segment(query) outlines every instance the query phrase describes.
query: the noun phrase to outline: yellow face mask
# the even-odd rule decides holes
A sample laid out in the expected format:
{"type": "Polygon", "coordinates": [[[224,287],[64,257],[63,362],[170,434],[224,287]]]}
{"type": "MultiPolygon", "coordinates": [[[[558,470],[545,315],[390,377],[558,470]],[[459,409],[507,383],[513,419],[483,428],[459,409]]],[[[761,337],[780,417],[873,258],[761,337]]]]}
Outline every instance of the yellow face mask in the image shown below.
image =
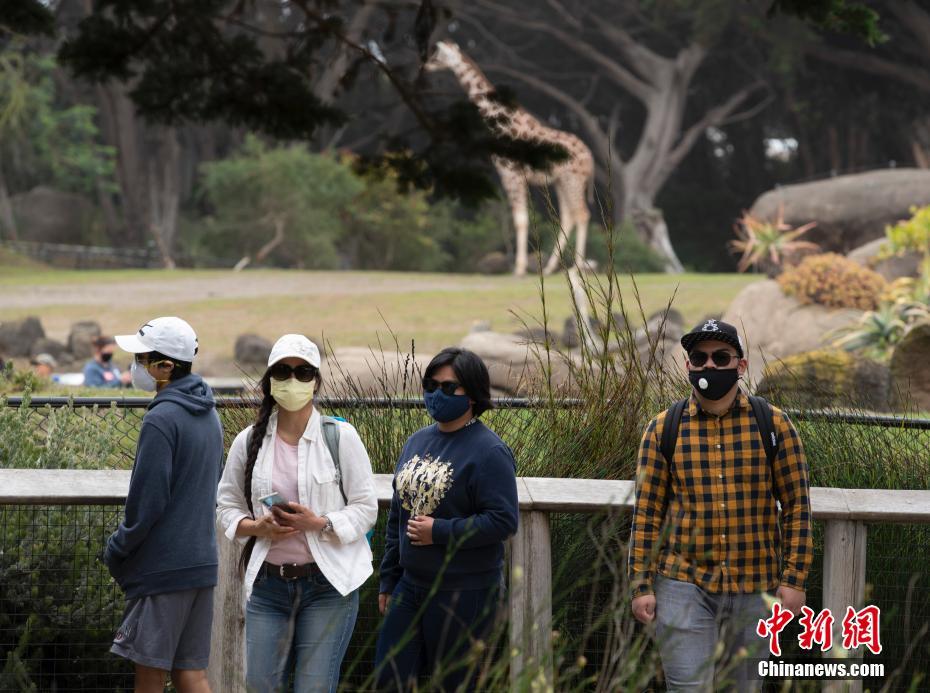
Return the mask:
{"type": "Polygon", "coordinates": [[[271,394],[279,406],[288,411],[297,411],[305,407],[313,398],[315,387],[315,381],[301,382],[294,377],[281,381],[271,379],[271,394]]]}

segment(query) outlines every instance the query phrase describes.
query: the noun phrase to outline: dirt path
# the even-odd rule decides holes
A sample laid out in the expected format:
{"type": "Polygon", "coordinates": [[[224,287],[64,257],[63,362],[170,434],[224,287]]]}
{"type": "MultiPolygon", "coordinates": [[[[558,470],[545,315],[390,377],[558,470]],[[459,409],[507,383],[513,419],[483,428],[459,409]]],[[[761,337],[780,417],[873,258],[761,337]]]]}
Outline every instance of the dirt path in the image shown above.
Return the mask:
{"type": "Polygon", "coordinates": [[[382,274],[361,275],[357,273],[336,272],[252,273],[217,272],[201,276],[172,279],[101,280],[70,283],[38,284],[31,283],[0,285],[0,309],[40,308],[46,306],[77,305],[88,306],[108,304],[115,299],[131,300],[139,306],[211,299],[255,298],[264,296],[341,295],[377,295],[414,292],[452,292],[490,288],[492,284],[479,278],[460,279],[427,274],[421,279],[408,274],[394,276],[382,274]]]}

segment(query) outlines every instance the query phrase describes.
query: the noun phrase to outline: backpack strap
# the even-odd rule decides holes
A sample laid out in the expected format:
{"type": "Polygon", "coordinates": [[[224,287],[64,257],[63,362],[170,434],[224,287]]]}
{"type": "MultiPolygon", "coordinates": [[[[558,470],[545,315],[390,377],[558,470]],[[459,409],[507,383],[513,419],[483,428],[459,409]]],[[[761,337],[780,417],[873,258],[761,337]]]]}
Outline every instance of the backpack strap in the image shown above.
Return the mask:
{"type": "Polygon", "coordinates": [[[348,505],[347,496],[344,490],[339,452],[340,431],[339,426],[340,421],[345,422],[346,418],[323,415],[321,424],[322,426],[324,440],[332,458],[335,468],[335,472],[341,494],[343,498],[344,504],[348,505]]]}
{"type": "Polygon", "coordinates": [[[772,407],[764,398],[756,396],[749,396],[749,401],[756,421],[766,454],[769,466],[771,467],[777,454],[779,449],[777,436],[774,425],[772,407]]]}
{"type": "Polygon", "coordinates": [[[660,449],[667,463],[670,464],[676,448],[681,417],[685,407],[689,401],[687,398],[675,402],[667,411],[663,424],[663,428],[661,436],[660,449]]]}

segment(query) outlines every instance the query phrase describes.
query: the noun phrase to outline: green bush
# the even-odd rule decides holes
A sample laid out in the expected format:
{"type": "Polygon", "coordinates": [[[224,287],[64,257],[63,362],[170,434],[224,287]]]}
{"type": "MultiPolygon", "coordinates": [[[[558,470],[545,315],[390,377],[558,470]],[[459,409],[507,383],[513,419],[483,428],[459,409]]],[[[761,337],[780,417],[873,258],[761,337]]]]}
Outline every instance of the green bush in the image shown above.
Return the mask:
{"type": "Polygon", "coordinates": [[[622,274],[637,273],[655,273],[664,271],[664,260],[638,236],[631,225],[625,225],[610,232],[600,225],[592,224],[589,230],[586,255],[590,258],[596,260],[602,270],[608,266],[611,246],[613,254],[613,265],[615,270],[622,274]]]}

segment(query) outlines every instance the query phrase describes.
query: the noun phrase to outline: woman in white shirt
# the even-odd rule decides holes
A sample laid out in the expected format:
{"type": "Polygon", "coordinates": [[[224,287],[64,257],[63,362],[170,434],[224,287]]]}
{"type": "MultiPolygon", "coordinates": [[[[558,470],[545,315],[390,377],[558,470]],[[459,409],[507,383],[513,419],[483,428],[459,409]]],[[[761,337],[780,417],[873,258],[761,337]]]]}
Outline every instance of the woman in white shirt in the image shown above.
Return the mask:
{"type": "Polygon", "coordinates": [[[249,691],[275,691],[284,687],[293,672],[296,692],[336,691],[341,664],[354,628],[358,609],[358,589],[372,573],[372,554],[365,535],[377,518],[377,503],[369,457],[355,429],[347,423],[322,416],[313,405],[313,395],[321,383],[319,349],[303,335],[283,335],[273,347],[261,385],[263,397],[255,423],[238,434],[231,447],[218,492],[218,516],[228,538],[244,545],[241,566],[244,572],[246,608],[246,681],[249,691]],[[277,492],[279,498],[262,499],[277,492]]]}

